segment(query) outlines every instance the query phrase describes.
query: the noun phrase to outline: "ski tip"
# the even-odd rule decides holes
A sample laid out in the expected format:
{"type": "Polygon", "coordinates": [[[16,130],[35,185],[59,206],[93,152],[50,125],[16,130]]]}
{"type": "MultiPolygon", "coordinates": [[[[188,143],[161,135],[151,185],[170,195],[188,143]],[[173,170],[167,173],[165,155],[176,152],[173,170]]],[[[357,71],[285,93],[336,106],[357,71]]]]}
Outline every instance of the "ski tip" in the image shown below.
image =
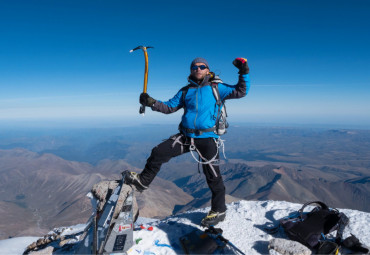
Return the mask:
{"type": "Polygon", "coordinates": [[[132,50],[128,51],[131,53],[134,51],[132,50]]]}

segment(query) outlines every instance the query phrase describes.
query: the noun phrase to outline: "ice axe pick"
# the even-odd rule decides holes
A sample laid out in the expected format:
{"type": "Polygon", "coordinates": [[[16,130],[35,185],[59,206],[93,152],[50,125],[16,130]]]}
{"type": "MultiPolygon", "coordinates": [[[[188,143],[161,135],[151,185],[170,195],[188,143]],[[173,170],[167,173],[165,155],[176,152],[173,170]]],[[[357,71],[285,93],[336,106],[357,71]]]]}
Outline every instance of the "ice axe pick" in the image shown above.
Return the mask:
{"type": "MultiPolygon", "coordinates": [[[[145,61],[145,65],[144,80],[143,93],[146,93],[147,91],[148,73],[148,58],[147,49],[149,48],[153,48],[155,47],[147,46],[139,46],[135,48],[131,50],[130,49],[130,53],[139,49],[142,49],[144,53],[145,61]]],[[[140,114],[143,115],[145,114],[145,105],[141,105],[139,111],[140,114]]]]}

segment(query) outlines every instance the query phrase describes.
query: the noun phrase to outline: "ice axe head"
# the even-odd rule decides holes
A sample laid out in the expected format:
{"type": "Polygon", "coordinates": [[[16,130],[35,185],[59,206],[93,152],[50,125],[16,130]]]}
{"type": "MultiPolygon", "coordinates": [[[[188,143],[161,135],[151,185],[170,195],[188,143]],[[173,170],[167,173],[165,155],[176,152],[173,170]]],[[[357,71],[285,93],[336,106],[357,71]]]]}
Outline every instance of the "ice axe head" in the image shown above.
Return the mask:
{"type": "Polygon", "coordinates": [[[130,53],[139,49],[142,49],[143,51],[147,51],[145,50],[149,48],[155,48],[151,46],[139,46],[135,48],[131,50],[130,49],[130,53]]]}

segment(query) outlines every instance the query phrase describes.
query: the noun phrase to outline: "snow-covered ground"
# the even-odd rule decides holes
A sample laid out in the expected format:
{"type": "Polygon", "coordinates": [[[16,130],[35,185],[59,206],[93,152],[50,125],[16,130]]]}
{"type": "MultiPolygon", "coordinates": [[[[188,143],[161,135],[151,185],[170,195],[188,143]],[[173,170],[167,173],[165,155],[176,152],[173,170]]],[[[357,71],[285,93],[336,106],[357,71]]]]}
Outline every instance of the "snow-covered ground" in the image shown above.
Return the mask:
{"type": "Polygon", "coordinates": [[[2,240],[0,240],[0,254],[23,254],[24,251],[26,247],[30,244],[34,242],[39,238],[37,237],[16,237],[18,238],[13,238],[2,240]]]}
{"type": "MultiPolygon", "coordinates": [[[[264,231],[264,227],[270,225],[277,224],[278,220],[300,209],[302,205],[287,202],[277,201],[240,201],[228,205],[227,215],[226,220],[215,227],[224,229],[223,236],[226,238],[246,254],[250,255],[257,254],[268,254],[268,241],[274,237],[286,238],[282,230],[272,236],[264,231]]],[[[163,220],[158,220],[143,218],[139,217],[134,233],[134,239],[137,243],[129,251],[130,255],[162,255],[183,254],[179,241],[179,238],[195,229],[203,229],[198,225],[210,208],[205,208],[184,213],[169,217],[163,220]],[[153,230],[148,230],[149,227],[153,227],[153,230]],[[138,227],[142,224],[144,229],[138,227]]],[[[360,239],[361,243],[368,245],[370,244],[370,213],[346,209],[339,209],[339,211],[344,213],[350,218],[350,222],[344,232],[344,237],[349,236],[351,232],[360,239]]],[[[36,240],[38,237],[19,237],[0,241],[0,246],[1,254],[22,254],[26,246],[36,240]]],[[[67,229],[62,233],[70,235],[83,229],[83,225],[78,225],[67,229]]]]}

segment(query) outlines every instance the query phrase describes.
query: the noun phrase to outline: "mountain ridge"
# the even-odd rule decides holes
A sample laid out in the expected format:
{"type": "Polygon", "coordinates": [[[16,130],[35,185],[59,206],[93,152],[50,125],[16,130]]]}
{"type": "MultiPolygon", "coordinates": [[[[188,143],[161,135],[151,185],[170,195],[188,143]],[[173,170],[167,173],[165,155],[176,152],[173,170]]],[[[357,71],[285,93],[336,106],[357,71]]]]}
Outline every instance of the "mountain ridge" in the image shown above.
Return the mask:
{"type": "MultiPolygon", "coordinates": [[[[0,216],[2,220],[0,224],[0,239],[21,234],[30,234],[48,229],[56,226],[50,224],[73,224],[85,221],[90,216],[91,206],[90,200],[86,196],[94,184],[104,180],[120,179],[120,172],[125,169],[138,170],[122,160],[115,162],[108,160],[103,161],[98,168],[84,162],[68,161],[48,153],[41,154],[22,149],[15,149],[11,150],[0,150],[0,203],[0,216]],[[25,217],[34,219],[30,221],[26,221],[23,225],[12,226],[6,223],[10,220],[14,221],[13,210],[22,218],[25,217]]],[[[152,186],[152,195],[141,193],[138,197],[141,214],[148,217],[154,216],[163,217],[171,214],[175,206],[182,203],[188,203],[192,198],[172,183],[157,177],[152,186]],[[157,209],[147,209],[153,200],[157,203],[157,209]],[[166,197],[165,201],[155,198],[153,194],[159,197],[166,197]]]]}
{"type": "MultiPolygon", "coordinates": [[[[241,127],[231,126],[228,133],[224,136],[228,160],[222,160],[221,171],[225,180],[228,202],[237,199],[275,199],[301,202],[311,199],[326,200],[334,206],[369,211],[369,204],[370,130],[337,130],[267,127],[241,127]]],[[[127,169],[140,172],[143,167],[152,147],[159,143],[163,137],[167,138],[171,132],[176,132],[176,127],[160,125],[130,128],[100,129],[15,131],[0,134],[0,201],[12,208],[16,208],[25,213],[24,209],[35,204],[39,206],[50,206],[44,210],[52,215],[61,211],[61,215],[68,215],[68,211],[78,210],[75,206],[78,202],[72,196],[79,193],[81,201],[85,199],[85,195],[93,183],[105,179],[110,180],[119,178],[120,172],[127,169]],[[67,194],[49,194],[52,188],[67,194]],[[74,157],[77,161],[66,160],[74,157]]],[[[160,218],[185,209],[191,209],[208,206],[210,194],[201,174],[198,174],[197,165],[188,154],[173,159],[164,165],[149,190],[142,194],[141,205],[150,204],[155,199],[154,205],[162,210],[153,210],[160,218]],[[170,206],[167,202],[171,197],[165,187],[178,190],[170,206]],[[177,204],[178,197],[185,198],[177,204]],[[166,199],[159,199],[163,195],[166,199]],[[179,187],[173,186],[173,182],[179,187]]],[[[35,222],[39,221],[40,213],[35,206],[30,215],[37,214],[34,218],[35,222]]],[[[143,215],[151,210],[142,210],[143,215]]]]}

